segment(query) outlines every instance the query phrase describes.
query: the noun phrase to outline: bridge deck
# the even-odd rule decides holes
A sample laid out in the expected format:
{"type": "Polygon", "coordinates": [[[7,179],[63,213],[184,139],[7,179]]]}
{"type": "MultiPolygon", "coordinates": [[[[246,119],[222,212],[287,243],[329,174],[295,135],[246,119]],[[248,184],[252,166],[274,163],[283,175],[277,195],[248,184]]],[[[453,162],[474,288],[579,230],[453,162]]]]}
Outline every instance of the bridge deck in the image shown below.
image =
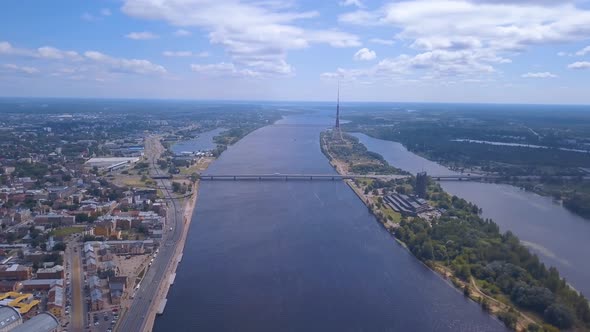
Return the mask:
{"type": "MultiPolygon", "coordinates": [[[[209,181],[216,180],[338,180],[364,178],[379,179],[387,181],[394,179],[400,179],[409,177],[409,175],[363,175],[319,174],[283,174],[277,173],[275,174],[204,174],[200,176],[201,180],[209,181]]],[[[430,175],[432,179],[440,181],[445,180],[477,180],[494,178],[494,176],[478,175],[430,175]]]]}

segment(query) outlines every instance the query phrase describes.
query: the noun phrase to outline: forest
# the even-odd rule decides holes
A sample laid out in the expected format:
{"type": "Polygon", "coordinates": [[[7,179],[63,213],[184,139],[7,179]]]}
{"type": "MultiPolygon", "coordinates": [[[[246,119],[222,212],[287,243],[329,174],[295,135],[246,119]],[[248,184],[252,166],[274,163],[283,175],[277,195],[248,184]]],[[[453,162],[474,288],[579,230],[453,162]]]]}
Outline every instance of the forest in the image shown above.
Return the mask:
{"type": "MultiPolygon", "coordinates": [[[[478,207],[458,197],[449,195],[442,190],[438,184],[429,184],[429,200],[440,207],[445,206],[445,212],[440,218],[429,223],[420,219],[410,221],[402,220],[395,236],[407,245],[410,251],[421,260],[431,264],[441,264],[451,269],[457,277],[467,282],[473,278],[480,289],[490,296],[503,302],[511,303],[521,310],[533,313],[552,326],[561,329],[567,329],[575,327],[579,329],[590,329],[590,309],[587,299],[569,287],[556,269],[552,267],[548,268],[520,242],[512,232],[500,233],[499,228],[492,220],[481,218],[478,214],[478,207]]],[[[516,319],[514,312],[503,312],[499,317],[509,328],[514,328],[516,319]]],[[[544,330],[552,330],[549,326],[544,330]]]]}

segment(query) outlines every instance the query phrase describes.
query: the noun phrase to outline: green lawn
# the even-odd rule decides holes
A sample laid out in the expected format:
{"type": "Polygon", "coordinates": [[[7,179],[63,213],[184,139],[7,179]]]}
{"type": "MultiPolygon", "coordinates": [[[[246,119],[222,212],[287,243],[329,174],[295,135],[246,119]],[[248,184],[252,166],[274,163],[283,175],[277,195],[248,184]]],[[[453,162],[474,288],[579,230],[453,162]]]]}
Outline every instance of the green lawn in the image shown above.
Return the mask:
{"type": "Polygon", "coordinates": [[[74,234],[78,233],[82,233],[84,231],[84,227],[66,227],[57,229],[51,231],[51,235],[57,237],[65,237],[74,234]]]}

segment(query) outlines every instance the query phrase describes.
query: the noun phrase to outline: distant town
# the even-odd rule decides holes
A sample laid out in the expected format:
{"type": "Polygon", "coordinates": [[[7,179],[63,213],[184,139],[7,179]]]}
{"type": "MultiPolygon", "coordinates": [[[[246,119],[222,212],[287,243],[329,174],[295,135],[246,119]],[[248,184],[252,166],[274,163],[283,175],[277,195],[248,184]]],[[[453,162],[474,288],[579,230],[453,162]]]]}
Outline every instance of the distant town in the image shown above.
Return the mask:
{"type": "MultiPolygon", "coordinates": [[[[81,330],[111,332],[120,324],[121,317],[129,310],[137,293],[142,291],[142,283],[153,265],[159,264],[146,288],[167,288],[174,280],[174,266],[168,263],[168,258],[157,259],[162,247],[171,247],[170,255],[177,255],[177,244],[181,252],[183,241],[174,239],[191,217],[178,217],[182,212],[191,213],[196,199],[194,194],[199,174],[228,144],[271,120],[277,115],[251,113],[235,119],[223,116],[205,120],[203,114],[197,114],[199,122],[179,120],[179,113],[158,117],[149,115],[140,119],[133,113],[102,112],[58,113],[9,113],[0,119],[0,289],[0,331],[36,331],[81,330]],[[171,146],[177,141],[195,139],[202,132],[221,127],[234,128],[232,132],[219,135],[211,149],[173,152],[171,146]]],[[[162,310],[166,300],[157,301],[156,295],[146,299],[150,304],[137,320],[143,330],[149,316],[162,310]]]]}

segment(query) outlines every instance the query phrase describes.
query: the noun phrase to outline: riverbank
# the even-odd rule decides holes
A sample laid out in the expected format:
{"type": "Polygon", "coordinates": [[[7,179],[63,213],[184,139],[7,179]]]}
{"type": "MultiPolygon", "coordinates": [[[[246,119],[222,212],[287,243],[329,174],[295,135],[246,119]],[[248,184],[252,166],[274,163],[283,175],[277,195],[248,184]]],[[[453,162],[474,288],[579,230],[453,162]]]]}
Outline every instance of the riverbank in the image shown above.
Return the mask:
{"type": "MultiPolygon", "coordinates": [[[[588,323],[588,308],[584,298],[572,292],[555,269],[548,270],[511,234],[500,234],[497,226],[491,221],[482,219],[477,215],[479,210],[476,206],[456,197],[452,197],[435,184],[429,186],[428,194],[430,203],[447,211],[444,215],[431,223],[418,218],[406,217],[395,228],[387,227],[388,221],[382,214],[383,204],[377,204],[374,196],[378,196],[384,191],[388,192],[397,191],[404,183],[373,183],[369,184],[362,182],[350,182],[349,185],[376,217],[411,253],[465,294],[481,305],[484,310],[496,316],[509,327],[516,330],[524,330],[533,327],[551,331],[555,328],[543,323],[549,320],[562,328],[568,328],[554,317],[554,313],[563,313],[569,325],[584,330],[588,323]],[[503,274],[505,269],[519,269],[521,275],[503,274]],[[514,304],[519,304],[518,311],[514,304]]],[[[322,149],[333,165],[338,165],[339,160],[327,145],[328,140],[321,139],[322,149]]],[[[412,187],[411,180],[404,184],[412,187]]],[[[343,171],[335,167],[338,172],[343,171]]]]}
{"type": "MultiPolygon", "coordinates": [[[[447,155],[443,158],[438,152],[433,154],[434,150],[424,150],[415,145],[408,145],[408,142],[400,137],[393,138],[388,136],[384,137],[375,132],[368,130],[359,130],[357,131],[375,139],[381,139],[402,144],[407,150],[420,157],[439,164],[452,172],[487,175],[496,177],[490,183],[510,185],[545,197],[549,197],[561,202],[563,207],[574,214],[590,221],[590,182],[588,178],[589,174],[582,169],[577,167],[564,170],[560,167],[545,167],[533,168],[529,165],[503,164],[493,160],[485,163],[470,163],[452,154],[447,155]],[[490,164],[504,165],[502,167],[490,167],[490,164]]],[[[489,156],[495,156],[494,152],[489,152],[489,156]]]]}
{"type": "MultiPolygon", "coordinates": [[[[159,291],[152,301],[148,312],[146,316],[146,323],[143,330],[147,332],[152,331],[155,320],[161,305],[166,300],[169,290],[172,285],[171,283],[181,259],[191,223],[194,210],[196,206],[199,194],[198,192],[200,181],[199,179],[192,184],[191,191],[192,194],[188,197],[185,197],[181,215],[182,215],[183,221],[182,232],[179,240],[175,245],[175,250],[171,260],[168,264],[162,279],[162,283],[159,288],[159,291]]],[[[215,159],[208,157],[206,158],[202,158],[202,162],[198,163],[199,167],[198,172],[204,172],[215,159]]]]}

